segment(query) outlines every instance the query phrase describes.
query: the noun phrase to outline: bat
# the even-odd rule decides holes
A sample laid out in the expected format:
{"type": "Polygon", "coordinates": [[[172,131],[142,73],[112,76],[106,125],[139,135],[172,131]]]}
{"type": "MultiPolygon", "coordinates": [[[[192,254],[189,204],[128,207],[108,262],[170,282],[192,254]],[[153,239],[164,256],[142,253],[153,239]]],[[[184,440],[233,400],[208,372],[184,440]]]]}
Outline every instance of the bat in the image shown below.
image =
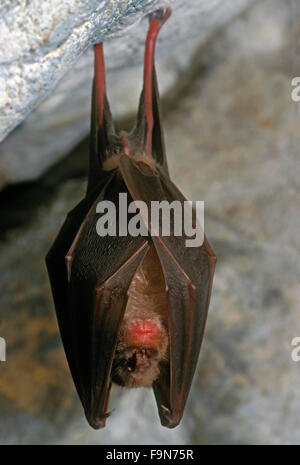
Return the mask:
{"type": "MultiPolygon", "coordinates": [[[[112,383],[129,388],[153,387],[161,424],[170,428],[177,426],[181,420],[196,367],[204,331],[210,298],[216,257],[206,238],[200,247],[185,247],[186,235],[131,235],[99,236],[96,231],[98,216],[96,211],[99,201],[109,201],[118,206],[118,193],[128,193],[128,202],[142,201],[150,207],[152,201],[179,201],[181,206],[186,200],[169,176],[159,105],[159,98],[154,60],[156,38],[161,27],[170,15],[171,9],[159,9],[149,16],[149,28],[145,46],[144,81],[139,106],[136,125],[130,133],[115,131],[107,98],[102,43],[94,45],[95,63],[92,97],[90,153],[87,190],[84,198],[68,215],[46,258],[46,262],[59,326],[64,348],[72,376],[88,422],[95,429],[104,427],[111,413],[108,409],[110,391],[112,383]]],[[[169,221],[174,225],[174,217],[169,221]]]]}

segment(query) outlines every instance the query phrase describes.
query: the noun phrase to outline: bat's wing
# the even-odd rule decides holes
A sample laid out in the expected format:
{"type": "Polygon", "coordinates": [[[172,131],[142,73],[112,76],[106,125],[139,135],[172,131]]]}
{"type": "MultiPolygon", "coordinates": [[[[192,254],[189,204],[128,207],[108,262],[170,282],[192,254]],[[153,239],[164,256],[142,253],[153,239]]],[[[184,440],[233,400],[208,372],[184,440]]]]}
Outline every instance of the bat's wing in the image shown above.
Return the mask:
{"type": "MultiPolygon", "coordinates": [[[[162,266],[167,288],[169,305],[169,325],[170,363],[162,366],[160,378],[153,385],[162,424],[169,427],[174,427],[180,422],[191,385],[196,366],[204,331],[211,292],[213,275],[216,258],[206,239],[201,247],[196,248],[186,247],[184,242],[187,238],[184,234],[180,236],[160,236],[152,238],[162,266]]],[[[133,200],[141,200],[147,203],[149,210],[151,201],[156,201],[166,200],[170,202],[177,199],[182,203],[185,199],[169,178],[145,168],[146,164],[135,163],[128,157],[122,156],[120,162],[120,168],[124,179],[133,200]]]]}
{"type": "Polygon", "coordinates": [[[74,209],[70,211],[58,235],[48,253],[46,257],[46,263],[50,280],[57,317],[64,347],[71,371],[76,387],[78,378],[71,349],[70,338],[70,321],[68,291],[68,277],[65,258],[83,222],[91,207],[109,179],[107,175],[95,190],[88,196],[81,201],[74,209]]]}
{"type": "Polygon", "coordinates": [[[125,192],[126,188],[122,180],[114,173],[95,199],[84,200],[69,215],[59,235],[46,259],[61,333],[67,357],[74,381],[89,423],[95,428],[105,427],[105,419],[109,415],[107,411],[110,385],[110,374],[119,328],[127,302],[127,292],[132,278],[148,249],[148,243],[145,238],[128,236],[124,237],[97,236],[96,223],[99,217],[96,213],[96,206],[99,201],[108,199],[116,204],[118,192],[125,192]]]}

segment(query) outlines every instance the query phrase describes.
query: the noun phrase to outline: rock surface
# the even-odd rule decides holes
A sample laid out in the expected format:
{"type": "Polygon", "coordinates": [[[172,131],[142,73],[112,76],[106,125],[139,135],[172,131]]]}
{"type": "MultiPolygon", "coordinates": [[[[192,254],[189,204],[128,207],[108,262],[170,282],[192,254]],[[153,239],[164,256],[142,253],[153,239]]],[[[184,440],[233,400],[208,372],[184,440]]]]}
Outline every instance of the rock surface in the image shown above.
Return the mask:
{"type": "Polygon", "coordinates": [[[162,92],[174,84],[182,70],[187,67],[196,48],[221,25],[238,13],[254,0],[191,0],[184,2],[177,0],[122,0],[106,1],[52,0],[42,3],[36,0],[24,3],[10,0],[5,0],[0,9],[0,141],[17,125],[27,118],[0,146],[0,188],[7,184],[36,178],[65,154],[85,136],[89,130],[90,100],[93,65],[91,45],[104,39],[108,79],[109,93],[112,97],[114,114],[120,117],[136,109],[142,82],[142,64],[147,22],[142,16],[162,5],[170,5],[173,9],[173,15],[161,33],[158,54],[158,65],[162,92]],[[28,117],[33,108],[37,110],[28,117]]]}
{"type": "Polygon", "coordinates": [[[166,140],[172,177],[190,199],[206,201],[206,233],[218,259],[212,299],[205,338],[197,372],[181,426],[171,431],[160,426],[152,393],[146,390],[115,392],[110,404],[115,410],[105,430],[93,431],[86,423],[69,374],[58,333],[43,259],[68,210],[78,202],[84,192],[85,182],[79,178],[62,181],[62,172],[74,172],[74,160],[80,159],[84,172],[86,155],[83,149],[66,160],[66,168],[53,170],[28,194],[29,186],[13,199],[7,198],[8,205],[0,204],[0,215],[18,208],[27,220],[24,224],[7,230],[0,246],[1,318],[0,334],[7,341],[7,362],[0,365],[0,443],[145,444],[300,444],[299,364],[291,360],[291,340],[300,334],[299,287],[300,219],[299,133],[300,107],[291,98],[291,78],[299,74],[297,54],[300,35],[300,6],[296,0],[287,0],[283,6],[281,0],[267,0],[258,3],[223,30],[195,55],[194,68],[183,77],[176,90],[176,102],[165,101],[165,120],[166,140]]]}

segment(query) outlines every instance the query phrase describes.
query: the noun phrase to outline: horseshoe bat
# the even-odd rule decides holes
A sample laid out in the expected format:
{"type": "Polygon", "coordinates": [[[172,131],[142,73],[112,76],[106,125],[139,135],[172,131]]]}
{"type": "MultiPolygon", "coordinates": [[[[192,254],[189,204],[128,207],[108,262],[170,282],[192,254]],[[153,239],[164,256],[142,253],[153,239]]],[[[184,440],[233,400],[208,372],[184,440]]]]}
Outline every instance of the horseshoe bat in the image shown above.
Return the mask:
{"type": "Polygon", "coordinates": [[[127,193],[130,201],[143,200],[148,206],[152,200],[172,202],[176,200],[183,204],[185,198],[170,179],[167,162],[159,106],[159,98],[154,60],[156,37],[163,23],[169,18],[171,10],[167,8],[158,10],[150,15],[150,24],[145,46],[144,83],[140,99],[136,127],[129,133],[115,131],[106,94],[102,43],[95,45],[95,74],[92,92],[91,133],[88,185],[85,197],[69,214],[47,256],[46,261],[61,335],[70,370],[88,422],[94,428],[103,428],[109,415],[108,406],[110,390],[112,382],[125,387],[153,387],[162,426],[174,428],[181,420],[195,370],[202,340],[209,303],[216,258],[205,236],[203,244],[198,248],[185,246],[186,236],[162,235],[135,236],[121,234],[99,237],[96,231],[97,215],[96,208],[98,202],[108,200],[118,205],[118,193],[127,193]]]}

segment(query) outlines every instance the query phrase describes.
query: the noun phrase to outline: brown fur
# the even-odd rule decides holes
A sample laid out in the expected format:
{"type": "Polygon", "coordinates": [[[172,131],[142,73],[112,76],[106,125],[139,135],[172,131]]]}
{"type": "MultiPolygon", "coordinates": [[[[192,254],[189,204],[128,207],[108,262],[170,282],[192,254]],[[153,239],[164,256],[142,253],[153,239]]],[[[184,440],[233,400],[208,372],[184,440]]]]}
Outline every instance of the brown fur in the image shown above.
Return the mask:
{"type": "Polygon", "coordinates": [[[136,387],[143,386],[150,387],[159,374],[159,366],[160,362],[167,359],[168,355],[168,347],[169,343],[168,336],[167,308],[168,304],[164,277],[157,254],[153,244],[136,273],[130,285],[128,301],[120,332],[113,368],[112,376],[113,380],[119,384],[129,387],[136,387]],[[157,325],[160,330],[157,346],[154,350],[145,352],[143,348],[132,348],[127,337],[128,327],[138,320],[149,320],[157,325]],[[133,354],[135,354],[135,359],[142,361],[137,366],[136,372],[139,376],[139,381],[134,377],[135,373],[131,371],[130,366],[133,354]]]}
{"type": "MultiPolygon", "coordinates": [[[[151,168],[152,172],[156,170],[156,163],[154,159],[144,154],[139,154],[141,155],[127,155],[125,156],[130,156],[137,164],[138,165],[140,164],[144,164],[151,168]]],[[[103,163],[103,169],[106,171],[111,171],[119,167],[120,158],[125,155],[122,152],[121,154],[117,154],[110,157],[103,163]]]]}

